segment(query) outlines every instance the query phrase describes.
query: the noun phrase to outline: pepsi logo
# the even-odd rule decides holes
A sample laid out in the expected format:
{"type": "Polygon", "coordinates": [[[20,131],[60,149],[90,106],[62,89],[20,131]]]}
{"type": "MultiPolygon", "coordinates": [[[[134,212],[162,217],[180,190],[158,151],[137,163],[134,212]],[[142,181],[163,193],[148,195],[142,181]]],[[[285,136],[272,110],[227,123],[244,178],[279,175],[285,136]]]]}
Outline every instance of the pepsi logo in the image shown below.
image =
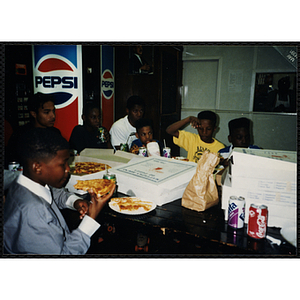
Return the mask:
{"type": "Polygon", "coordinates": [[[79,90],[78,88],[80,75],[78,70],[71,61],[70,61],[65,57],[55,54],[47,54],[39,59],[34,69],[34,86],[35,92],[40,92],[46,94],[52,94],[55,100],[55,104],[56,108],[62,108],[67,106],[73,102],[79,95],[79,90]]]}
{"type": "Polygon", "coordinates": [[[112,96],[114,92],[114,79],[113,75],[110,70],[107,69],[103,72],[102,77],[102,82],[101,87],[103,95],[106,99],[110,99],[112,96]]]}
{"type": "Polygon", "coordinates": [[[60,70],[73,71],[73,70],[69,64],[60,59],[56,58],[49,58],[41,62],[38,68],[39,71],[42,72],[48,72],[60,70]]]}

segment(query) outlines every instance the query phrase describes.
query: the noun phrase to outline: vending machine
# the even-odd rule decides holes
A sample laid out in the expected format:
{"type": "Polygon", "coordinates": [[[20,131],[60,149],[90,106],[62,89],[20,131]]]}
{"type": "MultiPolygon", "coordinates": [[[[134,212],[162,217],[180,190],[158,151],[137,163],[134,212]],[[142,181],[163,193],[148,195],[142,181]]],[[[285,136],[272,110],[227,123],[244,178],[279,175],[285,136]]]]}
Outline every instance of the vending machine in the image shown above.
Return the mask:
{"type": "Polygon", "coordinates": [[[33,76],[33,83],[34,93],[40,92],[44,94],[50,94],[55,98],[56,116],[55,127],[61,131],[62,136],[69,140],[72,131],[74,127],[82,122],[81,118],[83,98],[82,87],[82,53],[81,45],[33,45],[32,50],[33,76]]]}

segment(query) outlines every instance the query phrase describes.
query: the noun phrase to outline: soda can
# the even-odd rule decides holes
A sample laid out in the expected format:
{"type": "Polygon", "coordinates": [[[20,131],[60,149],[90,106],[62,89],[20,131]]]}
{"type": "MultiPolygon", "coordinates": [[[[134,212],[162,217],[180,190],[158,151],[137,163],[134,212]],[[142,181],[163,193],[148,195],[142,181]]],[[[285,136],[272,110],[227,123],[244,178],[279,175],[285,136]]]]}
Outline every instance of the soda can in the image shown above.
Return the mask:
{"type": "Polygon", "coordinates": [[[104,129],[105,128],[101,127],[98,129],[98,135],[99,133],[98,137],[99,139],[103,144],[105,142],[104,129]]]}
{"type": "Polygon", "coordinates": [[[268,218],[268,207],[265,205],[259,205],[251,204],[249,210],[248,228],[247,232],[248,236],[249,236],[256,239],[261,239],[266,237],[267,224],[268,218]]]}
{"type": "Polygon", "coordinates": [[[227,242],[231,243],[240,247],[243,247],[244,243],[244,235],[243,231],[233,228],[229,226],[227,230],[227,242]]]}
{"type": "Polygon", "coordinates": [[[169,147],[165,147],[164,149],[163,147],[163,157],[170,158],[171,158],[171,149],[169,147]]]}
{"type": "Polygon", "coordinates": [[[17,171],[17,170],[20,166],[21,165],[17,162],[10,162],[8,166],[8,169],[11,171],[17,171]]]}
{"type": "Polygon", "coordinates": [[[228,225],[232,227],[232,228],[239,229],[244,227],[245,213],[245,199],[242,197],[237,198],[236,196],[230,196],[228,210],[228,225]]]}
{"type": "Polygon", "coordinates": [[[142,156],[147,157],[147,149],[144,147],[139,147],[139,155],[142,156]]]}
{"type": "Polygon", "coordinates": [[[21,166],[20,165],[17,169],[17,171],[21,172],[22,175],[23,173],[23,167],[21,166]]]}
{"type": "Polygon", "coordinates": [[[120,146],[120,150],[123,151],[128,152],[128,145],[126,144],[122,144],[121,142],[120,146]]]}
{"type": "Polygon", "coordinates": [[[116,184],[116,175],[114,174],[106,173],[103,175],[103,179],[113,180],[116,184]]]}
{"type": "MultiPolygon", "coordinates": [[[[103,175],[103,179],[113,180],[115,183],[115,184],[117,183],[116,180],[116,175],[114,174],[106,173],[103,175]]],[[[113,196],[117,196],[117,185],[113,194],[113,196]]]]}

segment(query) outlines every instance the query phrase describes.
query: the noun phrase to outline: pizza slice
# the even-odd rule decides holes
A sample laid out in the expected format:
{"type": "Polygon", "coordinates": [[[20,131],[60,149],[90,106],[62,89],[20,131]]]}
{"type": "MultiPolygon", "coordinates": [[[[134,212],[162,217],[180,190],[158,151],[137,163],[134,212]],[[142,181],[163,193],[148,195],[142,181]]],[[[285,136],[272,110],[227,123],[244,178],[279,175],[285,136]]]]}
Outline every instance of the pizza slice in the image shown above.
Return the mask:
{"type": "Polygon", "coordinates": [[[71,173],[76,174],[90,174],[106,170],[106,166],[108,170],[109,169],[111,168],[110,166],[103,163],[89,162],[76,162],[74,168],[71,168],[71,173]]]}
{"type": "Polygon", "coordinates": [[[146,212],[152,209],[153,203],[149,201],[145,201],[135,197],[122,197],[118,198],[112,198],[110,202],[111,205],[115,207],[120,211],[144,211],[146,212]]]}
{"type": "Polygon", "coordinates": [[[104,179],[93,179],[91,180],[77,180],[77,184],[74,185],[74,188],[80,190],[86,191],[90,190],[90,189],[94,191],[95,194],[99,197],[105,195],[110,192],[113,187],[115,183],[115,181],[114,180],[104,179]]]}

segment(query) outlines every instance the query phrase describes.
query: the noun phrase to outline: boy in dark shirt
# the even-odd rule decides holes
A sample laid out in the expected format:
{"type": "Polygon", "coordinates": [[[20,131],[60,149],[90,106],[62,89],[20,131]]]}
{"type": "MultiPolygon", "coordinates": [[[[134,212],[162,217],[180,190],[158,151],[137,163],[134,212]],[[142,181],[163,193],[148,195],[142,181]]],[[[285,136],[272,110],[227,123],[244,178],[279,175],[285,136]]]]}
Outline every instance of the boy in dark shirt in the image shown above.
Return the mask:
{"type": "MultiPolygon", "coordinates": [[[[244,117],[241,118],[234,119],[230,121],[229,121],[228,125],[229,129],[228,141],[232,144],[231,145],[226,147],[219,150],[219,152],[222,157],[222,158],[226,160],[229,156],[234,147],[253,149],[260,149],[260,147],[253,145],[250,144],[251,137],[250,132],[250,120],[244,117]]],[[[224,162],[226,166],[227,163],[224,162]]]]}
{"type": "Polygon", "coordinates": [[[83,121],[83,125],[79,125],[75,126],[70,137],[69,144],[70,142],[70,149],[74,149],[79,153],[86,148],[96,148],[103,149],[112,148],[110,140],[110,135],[107,129],[101,126],[101,119],[99,106],[93,103],[89,103],[84,107],[82,117],[83,121]]]}
{"type": "Polygon", "coordinates": [[[54,127],[55,119],[56,121],[55,106],[55,100],[51,95],[39,93],[37,93],[29,97],[28,104],[28,109],[30,118],[30,122],[20,127],[15,131],[13,133],[8,141],[7,150],[5,154],[5,165],[7,166],[9,162],[14,161],[20,162],[19,159],[17,150],[19,146],[18,143],[19,140],[24,133],[34,128],[40,127],[41,128],[46,128],[60,134],[60,130],[54,127]]]}

